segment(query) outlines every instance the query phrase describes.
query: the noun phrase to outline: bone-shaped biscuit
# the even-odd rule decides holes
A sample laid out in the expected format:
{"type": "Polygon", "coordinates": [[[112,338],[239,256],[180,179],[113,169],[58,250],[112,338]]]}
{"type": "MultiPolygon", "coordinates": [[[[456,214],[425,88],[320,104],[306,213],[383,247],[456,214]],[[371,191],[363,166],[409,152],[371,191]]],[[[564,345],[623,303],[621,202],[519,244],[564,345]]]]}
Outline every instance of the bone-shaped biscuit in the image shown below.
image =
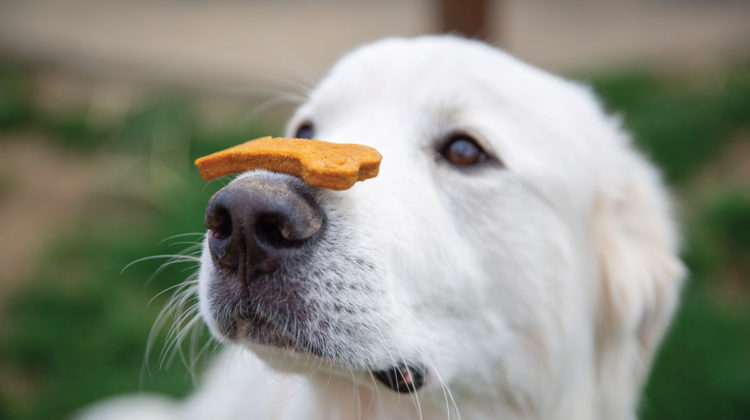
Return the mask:
{"type": "Polygon", "coordinates": [[[203,179],[210,180],[229,174],[254,169],[262,169],[289,174],[301,178],[310,185],[336,190],[348,189],[356,182],[375,177],[378,173],[382,155],[373,148],[355,144],[340,144],[308,139],[262,137],[197,159],[195,163],[203,179]]]}

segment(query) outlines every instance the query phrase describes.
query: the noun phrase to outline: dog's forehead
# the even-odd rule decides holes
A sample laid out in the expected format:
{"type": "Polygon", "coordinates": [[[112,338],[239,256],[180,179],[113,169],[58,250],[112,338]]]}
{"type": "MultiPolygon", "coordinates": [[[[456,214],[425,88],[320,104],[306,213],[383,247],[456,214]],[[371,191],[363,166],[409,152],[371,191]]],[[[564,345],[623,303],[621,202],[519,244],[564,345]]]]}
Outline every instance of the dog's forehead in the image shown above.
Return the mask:
{"type": "Polygon", "coordinates": [[[393,105],[459,105],[481,102],[481,106],[487,107],[488,102],[523,105],[527,101],[538,98],[552,90],[567,90],[567,84],[557,77],[528,65],[497,49],[479,42],[450,36],[427,36],[412,39],[390,38],[366,45],[346,55],[338,62],[311,96],[311,101],[321,107],[330,107],[375,104],[384,100],[393,105]]]}

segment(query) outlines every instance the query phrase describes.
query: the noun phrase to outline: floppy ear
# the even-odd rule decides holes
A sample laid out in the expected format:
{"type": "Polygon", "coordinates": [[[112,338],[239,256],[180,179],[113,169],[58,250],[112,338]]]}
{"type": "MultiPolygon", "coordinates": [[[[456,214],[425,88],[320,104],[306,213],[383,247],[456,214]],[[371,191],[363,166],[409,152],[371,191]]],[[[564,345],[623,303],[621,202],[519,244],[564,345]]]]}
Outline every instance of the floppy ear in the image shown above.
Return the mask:
{"type": "Polygon", "coordinates": [[[618,168],[611,168],[609,184],[616,187],[601,187],[596,200],[594,212],[594,238],[600,270],[600,291],[597,339],[600,386],[609,389],[610,396],[626,404],[634,404],[641,386],[646,378],[652,358],[676,307],[685,270],[678,256],[678,241],[675,223],[671,214],[669,199],[658,174],[643,158],[628,151],[625,164],[618,168]],[[623,395],[611,395],[624,392],[630,395],[629,402],[622,401],[623,395]]]}

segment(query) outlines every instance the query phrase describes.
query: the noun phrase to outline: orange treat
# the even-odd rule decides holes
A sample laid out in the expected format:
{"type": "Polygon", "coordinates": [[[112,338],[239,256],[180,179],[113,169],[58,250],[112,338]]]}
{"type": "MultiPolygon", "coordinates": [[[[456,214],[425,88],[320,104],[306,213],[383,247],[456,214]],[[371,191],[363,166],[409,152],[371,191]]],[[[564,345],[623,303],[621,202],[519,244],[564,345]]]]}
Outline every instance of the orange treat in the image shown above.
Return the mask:
{"type": "Polygon", "coordinates": [[[288,174],[302,178],[309,185],[336,190],[348,189],[356,182],[375,177],[378,173],[382,157],[379,152],[368,146],[353,144],[339,144],[309,139],[261,137],[198,159],[195,162],[203,179],[210,180],[229,174],[255,169],[264,169],[288,174]]]}

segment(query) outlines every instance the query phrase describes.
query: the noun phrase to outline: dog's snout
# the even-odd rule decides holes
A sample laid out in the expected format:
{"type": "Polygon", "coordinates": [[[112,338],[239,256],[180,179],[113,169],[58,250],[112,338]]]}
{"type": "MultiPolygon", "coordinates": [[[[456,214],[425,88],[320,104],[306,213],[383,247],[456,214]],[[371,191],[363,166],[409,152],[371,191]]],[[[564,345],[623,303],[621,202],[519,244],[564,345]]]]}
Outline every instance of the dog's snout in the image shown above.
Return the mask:
{"type": "Polygon", "coordinates": [[[214,260],[222,270],[232,272],[242,270],[241,275],[249,278],[259,272],[272,272],[285,258],[294,254],[321,230],[323,223],[322,213],[314,201],[289,184],[282,181],[258,180],[246,180],[233,183],[216,193],[208,203],[205,219],[205,227],[209,229],[208,242],[210,252],[214,260]]]}

